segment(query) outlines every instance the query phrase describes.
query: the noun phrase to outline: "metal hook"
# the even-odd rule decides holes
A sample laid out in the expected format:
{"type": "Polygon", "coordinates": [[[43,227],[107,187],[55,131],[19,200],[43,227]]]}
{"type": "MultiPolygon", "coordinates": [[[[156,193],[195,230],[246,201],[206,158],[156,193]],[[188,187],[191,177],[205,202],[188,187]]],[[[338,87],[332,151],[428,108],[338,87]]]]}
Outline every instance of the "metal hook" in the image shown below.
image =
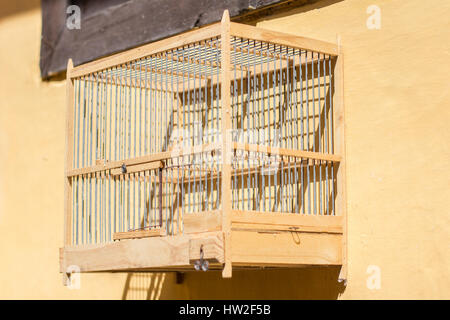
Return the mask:
{"type": "Polygon", "coordinates": [[[203,245],[201,245],[200,248],[200,259],[195,262],[194,267],[196,271],[199,271],[200,269],[204,271],[207,271],[209,268],[209,262],[205,260],[204,259],[203,245]]]}

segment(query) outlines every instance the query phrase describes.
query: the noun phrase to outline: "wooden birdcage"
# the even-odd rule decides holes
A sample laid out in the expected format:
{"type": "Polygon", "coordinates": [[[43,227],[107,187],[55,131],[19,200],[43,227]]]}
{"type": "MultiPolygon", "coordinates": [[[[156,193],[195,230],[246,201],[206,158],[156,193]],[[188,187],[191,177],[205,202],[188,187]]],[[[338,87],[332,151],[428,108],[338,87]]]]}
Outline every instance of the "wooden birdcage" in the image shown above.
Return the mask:
{"type": "Polygon", "coordinates": [[[223,269],[223,277],[230,277],[232,268],[295,267],[314,265],[342,265],[341,277],[345,278],[346,250],[345,159],[342,72],[342,54],[338,45],[230,22],[227,11],[221,22],[73,68],[69,60],[67,75],[67,140],[65,184],[65,243],[61,251],[61,272],[66,274],[72,265],[82,272],[147,270],[152,271],[172,271],[202,269],[223,269]]]}

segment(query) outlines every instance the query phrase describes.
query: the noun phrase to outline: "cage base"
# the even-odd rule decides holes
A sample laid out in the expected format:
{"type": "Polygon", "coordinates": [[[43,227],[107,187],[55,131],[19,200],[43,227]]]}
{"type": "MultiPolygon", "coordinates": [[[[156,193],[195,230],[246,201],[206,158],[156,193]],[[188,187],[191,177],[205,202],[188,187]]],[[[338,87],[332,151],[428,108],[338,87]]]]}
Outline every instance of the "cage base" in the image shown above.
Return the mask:
{"type": "MultiPolygon", "coordinates": [[[[126,239],[102,245],[85,245],[81,247],[68,247],[60,249],[60,271],[66,275],[66,270],[76,270],[80,272],[121,272],[144,271],[162,272],[179,271],[194,271],[194,264],[201,259],[209,262],[209,270],[219,270],[223,268],[225,252],[223,232],[203,232],[195,234],[155,237],[136,239],[126,239]]],[[[241,226],[237,226],[231,230],[231,261],[233,268],[241,269],[280,268],[296,268],[308,266],[342,265],[342,233],[310,232],[266,229],[252,230],[244,230],[241,226]]]]}

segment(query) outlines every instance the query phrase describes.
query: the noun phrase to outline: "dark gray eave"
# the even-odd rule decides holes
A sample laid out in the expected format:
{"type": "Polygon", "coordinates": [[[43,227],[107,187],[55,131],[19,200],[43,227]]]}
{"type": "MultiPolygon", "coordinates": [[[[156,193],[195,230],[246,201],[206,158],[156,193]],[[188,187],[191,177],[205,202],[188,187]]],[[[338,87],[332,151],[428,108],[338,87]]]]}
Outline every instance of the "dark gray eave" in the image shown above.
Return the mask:
{"type": "Polygon", "coordinates": [[[315,1],[307,0],[174,0],[154,0],[144,1],[140,0],[114,1],[115,5],[103,8],[83,17],[83,10],[81,14],[81,30],[69,30],[66,26],[66,8],[75,1],[67,0],[42,0],[42,31],[40,60],[41,78],[47,79],[58,75],[65,71],[68,58],[72,58],[75,66],[109,55],[147,43],[165,38],[198,27],[219,21],[225,9],[228,9],[233,20],[240,20],[267,14],[277,8],[303,5],[315,1]]]}

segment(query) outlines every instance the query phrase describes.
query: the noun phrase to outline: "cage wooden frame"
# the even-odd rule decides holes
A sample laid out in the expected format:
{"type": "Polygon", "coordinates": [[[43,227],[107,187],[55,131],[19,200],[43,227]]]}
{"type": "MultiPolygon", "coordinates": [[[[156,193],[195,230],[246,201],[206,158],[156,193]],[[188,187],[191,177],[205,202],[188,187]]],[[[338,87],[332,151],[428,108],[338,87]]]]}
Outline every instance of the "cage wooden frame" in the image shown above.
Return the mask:
{"type": "MultiPolygon", "coordinates": [[[[64,247],[60,249],[60,270],[68,280],[68,267],[75,265],[80,272],[145,270],[150,271],[178,271],[193,270],[193,263],[201,258],[210,261],[210,269],[221,269],[223,277],[232,277],[232,268],[297,267],[319,265],[330,265],[341,266],[340,279],[346,279],[347,252],[346,237],[345,153],[343,85],[343,58],[342,47],[335,44],[258,28],[231,22],[226,11],[221,22],[98,60],[74,68],[70,59],[67,70],[66,151],[65,170],[64,247]],[[183,232],[179,234],[169,234],[162,228],[114,233],[113,242],[73,245],[73,179],[82,175],[102,179],[106,174],[123,176],[122,167],[126,166],[125,172],[140,174],[135,179],[142,179],[140,173],[144,170],[158,170],[166,165],[165,160],[173,158],[173,151],[164,151],[121,159],[97,160],[91,165],[74,167],[74,141],[76,117],[74,109],[74,80],[105,70],[176,48],[214,38],[220,39],[220,63],[213,67],[220,68],[220,79],[217,83],[217,91],[220,85],[220,126],[222,141],[204,144],[181,151],[181,156],[198,154],[204,152],[221,152],[222,160],[220,170],[209,173],[212,181],[215,174],[217,192],[222,206],[192,213],[183,217],[183,232]],[[237,80],[232,78],[231,54],[233,37],[311,51],[316,54],[327,55],[330,65],[330,89],[333,81],[332,109],[331,124],[334,146],[333,153],[288,148],[272,147],[262,144],[240,142],[233,139],[232,82],[237,80]],[[233,157],[237,150],[301,159],[299,166],[309,165],[309,161],[329,161],[336,172],[331,178],[336,187],[334,215],[291,214],[286,212],[255,211],[233,208],[235,200],[231,186],[237,170],[232,168],[233,157]]],[[[209,80],[200,73],[191,77],[206,86],[209,80]]],[[[130,79],[130,87],[139,85],[130,79]]],[[[105,77],[105,83],[113,80],[105,77]]]]}

